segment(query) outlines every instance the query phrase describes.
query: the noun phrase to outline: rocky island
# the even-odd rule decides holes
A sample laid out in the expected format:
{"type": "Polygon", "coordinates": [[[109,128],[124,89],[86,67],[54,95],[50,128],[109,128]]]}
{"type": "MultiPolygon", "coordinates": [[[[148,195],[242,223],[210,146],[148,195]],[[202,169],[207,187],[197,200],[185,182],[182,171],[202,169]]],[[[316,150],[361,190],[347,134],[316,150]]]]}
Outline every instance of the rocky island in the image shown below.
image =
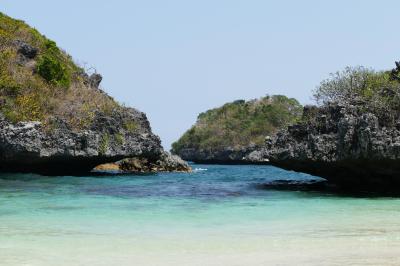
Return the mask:
{"type": "MultiPolygon", "coordinates": [[[[16,20],[0,13],[0,172],[32,172],[48,174],[67,174],[86,173],[98,165],[133,157],[150,162],[159,162],[166,159],[171,160],[171,156],[165,156],[159,137],[153,134],[145,114],[135,109],[122,106],[104,92],[100,86],[102,76],[97,73],[87,74],[85,70],[74,63],[71,57],[57,46],[55,42],[45,37],[22,21],[16,20]]],[[[180,171],[184,168],[179,161],[180,171]]],[[[166,169],[173,171],[172,167],[166,169]]]]}
{"type": "Polygon", "coordinates": [[[221,107],[209,110],[199,115],[196,124],[190,129],[176,142],[172,144],[172,153],[179,155],[186,160],[201,163],[249,163],[243,158],[248,154],[256,149],[261,148],[268,136],[287,126],[301,118],[302,107],[297,100],[281,95],[272,95],[249,101],[239,100],[226,104],[221,107]]]}

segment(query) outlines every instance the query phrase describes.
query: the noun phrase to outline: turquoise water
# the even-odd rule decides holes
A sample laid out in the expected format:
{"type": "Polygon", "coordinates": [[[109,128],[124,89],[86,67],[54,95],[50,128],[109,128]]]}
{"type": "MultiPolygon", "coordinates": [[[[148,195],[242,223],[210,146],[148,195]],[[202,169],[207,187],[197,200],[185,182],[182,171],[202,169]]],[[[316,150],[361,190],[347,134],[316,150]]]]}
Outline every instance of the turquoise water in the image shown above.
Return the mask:
{"type": "Polygon", "coordinates": [[[310,192],[280,191],[260,189],[258,185],[275,179],[308,179],[307,175],[290,172],[269,166],[238,166],[194,165],[198,169],[192,173],[171,173],[152,175],[88,177],[45,177],[36,175],[6,174],[0,175],[0,265],[400,265],[400,200],[395,198],[340,197],[333,194],[310,192]]]}

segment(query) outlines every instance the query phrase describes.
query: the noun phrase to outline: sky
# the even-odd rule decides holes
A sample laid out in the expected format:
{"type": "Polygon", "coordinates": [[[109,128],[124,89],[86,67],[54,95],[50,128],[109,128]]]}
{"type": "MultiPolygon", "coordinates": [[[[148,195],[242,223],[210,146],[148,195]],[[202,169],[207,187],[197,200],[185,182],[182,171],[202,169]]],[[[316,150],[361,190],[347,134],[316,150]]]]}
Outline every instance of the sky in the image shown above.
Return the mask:
{"type": "Polygon", "coordinates": [[[87,68],[94,67],[103,77],[102,86],[106,92],[124,104],[137,108],[147,114],[154,132],[160,136],[166,149],[194,124],[199,113],[237,99],[252,99],[271,94],[282,94],[296,98],[303,104],[312,103],[312,90],[331,73],[352,66],[361,65],[379,70],[393,68],[395,60],[399,60],[400,35],[398,29],[400,1],[337,0],[327,1],[309,0],[297,1],[281,0],[277,1],[259,0],[172,0],[148,0],[144,1],[126,0],[70,0],[66,1],[44,0],[0,0],[0,11],[8,15],[25,21],[51,39],[73,56],[74,60],[87,68]]]}

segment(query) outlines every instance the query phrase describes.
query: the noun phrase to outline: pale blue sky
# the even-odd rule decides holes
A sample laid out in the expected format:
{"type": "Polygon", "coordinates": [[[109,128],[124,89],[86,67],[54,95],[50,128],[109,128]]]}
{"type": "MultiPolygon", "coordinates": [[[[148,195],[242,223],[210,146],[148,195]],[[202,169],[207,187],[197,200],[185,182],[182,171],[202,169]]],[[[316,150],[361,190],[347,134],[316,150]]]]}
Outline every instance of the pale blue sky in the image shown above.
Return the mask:
{"type": "Polygon", "coordinates": [[[398,29],[400,1],[305,1],[210,0],[188,1],[155,1],[151,0],[131,1],[70,0],[66,1],[44,0],[0,0],[0,10],[13,17],[24,20],[55,41],[78,61],[95,67],[104,77],[102,85],[107,92],[118,100],[146,112],[154,131],[161,137],[166,148],[194,123],[198,113],[236,99],[250,99],[269,94],[284,94],[298,99],[303,103],[309,103],[312,89],[331,72],[342,69],[346,66],[362,65],[379,69],[392,68],[394,60],[399,60],[400,35],[398,29]]]}

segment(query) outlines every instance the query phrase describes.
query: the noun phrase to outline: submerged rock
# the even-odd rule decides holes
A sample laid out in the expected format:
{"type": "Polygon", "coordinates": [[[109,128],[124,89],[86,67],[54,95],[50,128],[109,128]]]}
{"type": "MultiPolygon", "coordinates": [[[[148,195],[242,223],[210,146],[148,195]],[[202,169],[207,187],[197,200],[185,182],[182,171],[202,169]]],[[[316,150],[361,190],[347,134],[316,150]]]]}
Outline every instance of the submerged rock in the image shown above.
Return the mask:
{"type": "Polygon", "coordinates": [[[287,190],[292,191],[315,191],[313,190],[319,191],[328,189],[327,182],[326,180],[316,179],[312,179],[310,180],[275,180],[271,182],[259,185],[258,188],[265,189],[287,190]]]}
{"type": "Polygon", "coordinates": [[[94,168],[94,171],[99,172],[108,172],[110,171],[120,173],[140,173],[163,172],[191,172],[192,170],[190,166],[178,156],[163,152],[157,159],[139,158],[130,158],[124,159],[115,163],[112,163],[100,165],[94,168]]]}

